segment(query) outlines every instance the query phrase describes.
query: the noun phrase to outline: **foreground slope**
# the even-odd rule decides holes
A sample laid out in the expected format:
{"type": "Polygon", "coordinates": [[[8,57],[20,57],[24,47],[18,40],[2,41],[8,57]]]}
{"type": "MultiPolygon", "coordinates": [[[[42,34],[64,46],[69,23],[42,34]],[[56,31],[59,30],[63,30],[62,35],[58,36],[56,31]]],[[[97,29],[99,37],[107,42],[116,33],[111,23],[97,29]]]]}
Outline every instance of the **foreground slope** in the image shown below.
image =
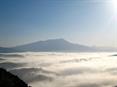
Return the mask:
{"type": "Polygon", "coordinates": [[[28,87],[28,85],[23,81],[16,76],[12,74],[11,73],[6,71],[5,69],[1,68],[0,69],[0,87],[28,87]]]}

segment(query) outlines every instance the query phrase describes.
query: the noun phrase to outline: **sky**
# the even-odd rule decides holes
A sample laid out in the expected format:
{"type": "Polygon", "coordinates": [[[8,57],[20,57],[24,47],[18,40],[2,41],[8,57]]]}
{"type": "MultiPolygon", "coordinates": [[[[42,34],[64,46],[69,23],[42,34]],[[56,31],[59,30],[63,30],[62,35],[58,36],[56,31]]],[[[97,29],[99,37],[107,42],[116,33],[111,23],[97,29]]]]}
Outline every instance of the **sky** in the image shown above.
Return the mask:
{"type": "MultiPolygon", "coordinates": [[[[113,5],[114,5],[112,1],[113,0],[0,0],[0,47],[10,47],[42,40],[53,39],[59,38],[63,38],[71,42],[90,46],[107,47],[112,47],[117,48],[117,13],[113,5]]],[[[115,6],[117,5],[116,3],[115,6]]]]}

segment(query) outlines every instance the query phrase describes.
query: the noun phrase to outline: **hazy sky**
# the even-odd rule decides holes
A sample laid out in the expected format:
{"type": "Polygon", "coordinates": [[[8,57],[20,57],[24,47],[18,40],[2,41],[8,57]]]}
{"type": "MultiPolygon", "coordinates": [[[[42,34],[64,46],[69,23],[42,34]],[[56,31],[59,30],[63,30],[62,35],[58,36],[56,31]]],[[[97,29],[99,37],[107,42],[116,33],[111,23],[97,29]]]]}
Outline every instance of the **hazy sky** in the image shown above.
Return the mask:
{"type": "Polygon", "coordinates": [[[117,47],[117,17],[116,10],[115,10],[113,5],[112,0],[0,0],[0,46],[8,47],[36,41],[41,40],[52,39],[59,38],[63,38],[71,42],[83,44],[91,46],[100,46],[117,47]]]}

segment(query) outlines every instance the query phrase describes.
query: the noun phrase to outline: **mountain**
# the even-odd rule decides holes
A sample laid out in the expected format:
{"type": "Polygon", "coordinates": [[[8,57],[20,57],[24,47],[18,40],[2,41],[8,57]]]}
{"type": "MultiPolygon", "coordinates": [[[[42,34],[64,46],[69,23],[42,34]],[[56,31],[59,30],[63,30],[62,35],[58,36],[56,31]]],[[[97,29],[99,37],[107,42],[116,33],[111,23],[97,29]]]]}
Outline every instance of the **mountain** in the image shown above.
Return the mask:
{"type": "Polygon", "coordinates": [[[104,48],[100,47],[102,48],[96,47],[91,47],[79,44],[75,44],[70,42],[63,39],[48,39],[50,40],[40,41],[36,42],[27,44],[14,47],[10,48],[6,48],[0,47],[0,53],[3,52],[25,52],[29,51],[34,52],[94,52],[99,51],[103,52],[101,51],[110,52],[116,52],[117,50],[117,49],[111,48],[104,48]]]}
{"type": "Polygon", "coordinates": [[[0,53],[4,53],[8,52],[6,53],[10,52],[8,53],[12,52],[16,52],[20,51],[12,48],[0,47],[0,53]]]}
{"type": "Polygon", "coordinates": [[[76,51],[80,52],[89,51],[87,52],[92,51],[96,51],[96,49],[91,47],[86,46],[78,44],[74,44],[67,41],[63,39],[51,39],[44,41],[40,41],[28,44],[14,47],[13,49],[15,49],[23,51],[31,51],[36,52],[40,51],[38,52],[42,51],[46,52],[45,51],[49,52],[56,51],[54,52],[63,51],[76,51]]]}

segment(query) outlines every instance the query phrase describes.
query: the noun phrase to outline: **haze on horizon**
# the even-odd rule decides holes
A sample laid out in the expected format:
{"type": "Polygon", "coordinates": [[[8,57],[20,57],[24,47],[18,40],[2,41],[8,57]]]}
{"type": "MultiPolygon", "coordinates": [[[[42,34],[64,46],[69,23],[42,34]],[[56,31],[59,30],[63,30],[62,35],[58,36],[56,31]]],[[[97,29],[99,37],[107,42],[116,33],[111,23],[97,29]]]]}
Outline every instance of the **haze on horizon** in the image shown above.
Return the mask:
{"type": "Polygon", "coordinates": [[[41,40],[54,39],[59,38],[63,38],[71,42],[76,43],[92,46],[111,47],[117,48],[117,13],[115,9],[113,7],[112,0],[62,0],[0,0],[0,47],[9,47],[18,45],[37,41],[41,40]]]}

